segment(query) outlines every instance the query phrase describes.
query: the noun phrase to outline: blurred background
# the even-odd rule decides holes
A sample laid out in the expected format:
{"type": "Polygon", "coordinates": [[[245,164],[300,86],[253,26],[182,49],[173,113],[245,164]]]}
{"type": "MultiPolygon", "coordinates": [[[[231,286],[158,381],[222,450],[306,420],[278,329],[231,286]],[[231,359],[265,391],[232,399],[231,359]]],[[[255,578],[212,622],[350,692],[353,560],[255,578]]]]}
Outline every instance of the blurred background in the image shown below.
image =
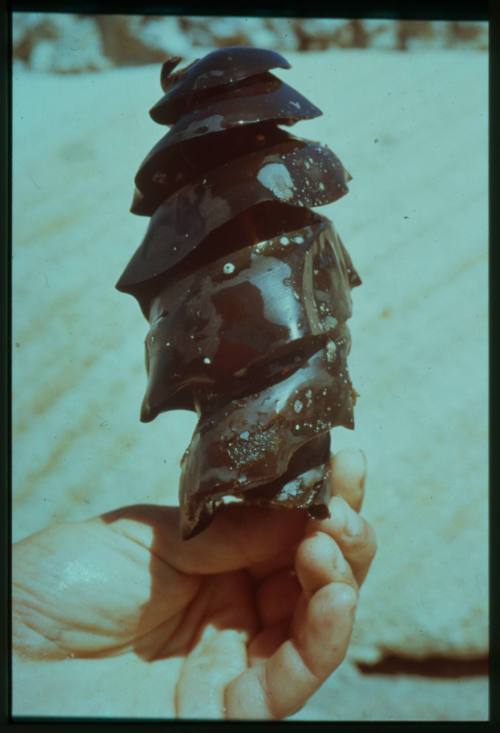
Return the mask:
{"type": "Polygon", "coordinates": [[[81,15],[34,13],[14,15],[13,34],[13,56],[30,69],[60,73],[74,73],[106,69],[118,66],[161,63],[167,55],[184,55],[198,47],[220,47],[232,45],[252,45],[272,48],[278,51],[296,51],[303,52],[350,48],[407,51],[434,49],[464,49],[485,52],[488,48],[488,27],[486,22],[384,20],[380,19],[342,19],[227,17],[202,16],[192,17],[81,15]]]}
{"type": "MultiPolygon", "coordinates": [[[[333,219],[364,282],[353,294],[351,374],[359,395],[355,431],[333,430],[334,449],[360,446],[368,455],[369,470],[364,513],[377,529],[379,552],[363,593],[348,659],[294,719],[305,720],[485,720],[488,715],[488,25],[478,22],[76,15],[27,13],[13,15],[13,536],[16,541],[52,523],[79,520],[129,503],[176,503],[180,459],[195,426],[195,415],[181,411],[160,415],[151,425],[138,422],[145,380],[143,342],[147,328],[134,299],[114,291],[114,284],[143,237],[148,219],[129,214],[135,172],[145,156],[165,131],[149,119],[148,110],[161,97],[160,66],[168,55],[181,55],[187,63],[218,46],[240,44],[274,48],[284,54],[293,68],[275,72],[323,110],[323,116],[293,127],[295,134],[329,144],[353,176],[348,196],[320,211],[333,219]]],[[[78,710],[65,708],[64,684],[81,684],[86,665],[73,660],[60,680],[49,670],[33,691],[14,691],[15,713],[163,717],[162,676],[152,674],[150,698],[135,700],[133,668],[123,680],[128,695],[115,693],[113,662],[103,663],[102,678],[91,681],[78,710]]]]}

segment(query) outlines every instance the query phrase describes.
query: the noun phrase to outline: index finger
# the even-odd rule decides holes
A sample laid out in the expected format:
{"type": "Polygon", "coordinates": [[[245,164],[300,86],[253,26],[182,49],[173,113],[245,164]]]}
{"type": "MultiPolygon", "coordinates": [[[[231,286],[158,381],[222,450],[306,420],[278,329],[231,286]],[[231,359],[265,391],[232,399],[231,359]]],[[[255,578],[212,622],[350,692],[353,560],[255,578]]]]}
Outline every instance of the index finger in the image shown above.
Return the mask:
{"type": "Polygon", "coordinates": [[[332,496],[341,496],[355,511],[359,512],[363,503],[367,469],[367,461],[365,453],[361,450],[355,449],[345,449],[333,456],[331,464],[332,468],[331,482],[332,486],[332,496]]]}
{"type": "Polygon", "coordinates": [[[226,717],[232,719],[282,719],[297,712],[333,671],[338,667],[345,657],[353,627],[357,598],[356,589],[344,582],[334,582],[322,586],[307,602],[303,596],[299,614],[301,618],[296,634],[283,642],[275,652],[264,662],[250,667],[226,687],[225,704],[226,717]]]}
{"type": "Polygon", "coordinates": [[[297,575],[303,591],[295,606],[293,617],[288,629],[290,637],[282,640],[283,634],[277,634],[276,640],[282,642],[280,646],[269,649],[269,657],[265,654],[225,688],[226,717],[240,719],[282,719],[298,711],[344,659],[352,632],[358,593],[355,580],[334,539],[325,533],[318,532],[303,540],[297,552],[296,561],[297,575]]]}

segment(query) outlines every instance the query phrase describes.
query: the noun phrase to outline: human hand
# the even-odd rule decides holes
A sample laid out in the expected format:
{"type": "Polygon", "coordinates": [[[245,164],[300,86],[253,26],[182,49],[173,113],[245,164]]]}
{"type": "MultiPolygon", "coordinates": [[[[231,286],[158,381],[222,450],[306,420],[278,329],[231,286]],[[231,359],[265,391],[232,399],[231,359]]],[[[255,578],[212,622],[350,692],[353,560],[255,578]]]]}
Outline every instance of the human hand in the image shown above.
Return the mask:
{"type": "MultiPolygon", "coordinates": [[[[183,660],[170,682],[174,714],[181,718],[280,719],[297,712],[343,660],[350,640],[359,589],[376,551],[373,528],[359,516],[364,487],[364,461],[359,451],[342,451],[332,462],[331,518],[324,520],[309,520],[302,511],[226,506],[203,533],[186,542],[180,538],[178,508],[142,505],[123,508],[88,521],[51,527],[16,544],[13,550],[13,650],[20,660],[38,660],[49,673],[49,666],[80,659],[97,670],[105,658],[115,655],[118,663],[133,654],[146,668],[159,660],[175,657],[183,660]]],[[[64,694],[77,698],[80,692],[73,687],[64,694]]]]}

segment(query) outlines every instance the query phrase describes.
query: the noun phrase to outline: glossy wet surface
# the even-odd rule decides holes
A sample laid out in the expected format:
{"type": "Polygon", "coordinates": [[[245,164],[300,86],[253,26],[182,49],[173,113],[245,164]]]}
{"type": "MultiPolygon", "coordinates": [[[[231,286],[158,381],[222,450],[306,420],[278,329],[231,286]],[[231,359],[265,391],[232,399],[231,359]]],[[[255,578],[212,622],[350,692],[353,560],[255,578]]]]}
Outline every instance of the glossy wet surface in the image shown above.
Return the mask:
{"type": "Polygon", "coordinates": [[[210,171],[185,186],[164,201],[155,211],[142,243],[132,258],[117,284],[118,289],[133,294],[137,286],[146,281],[160,276],[189,256],[210,233],[244,211],[264,202],[275,202],[298,207],[320,206],[337,200],[346,193],[349,175],[333,152],[321,144],[292,139],[261,151],[251,153],[210,171]]]}
{"type": "Polygon", "coordinates": [[[337,235],[325,219],[317,224],[299,229],[230,253],[164,288],[152,303],[150,311],[151,328],[146,339],[146,358],[149,375],[149,383],[142,410],[142,420],[151,420],[161,411],[180,405],[193,410],[192,390],[206,388],[231,393],[242,388],[251,377],[257,365],[265,360],[271,367],[274,360],[286,352],[301,353],[303,341],[306,349],[312,337],[331,332],[351,315],[348,272],[337,235]]]}
{"type": "Polygon", "coordinates": [[[337,424],[352,429],[355,393],[346,367],[351,337],[345,321],[351,316],[350,289],[362,282],[330,220],[313,214],[309,208],[334,202],[346,194],[350,176],[334,153],[324,144],[294,137],[277,126],[320,116],[321,111],[298,92],[269,73],[270,68],[289,66],[277,53],[257,49],[223,48],[177,72],[178,58],[165,62],[160,79],[165,95],[150,112],[156,122],[175,124],[147,155],[136,176],[132,212],[152,217],[145,236],[118,282],[117,289],[134,295],[151,326],[145,342],[148,383],[140,415],[145,423],[171,408],[195,410],[200,418],[182,464],[180,492],[183,536],[187,539],[203,529],[219,506],[233,501],[308,509],[313,516],[325,516],[330,428],[337,424]]]}
{"type": "Polygon", "coordinates": [[[184,69],[174,71],[178,62],[178,56],[172,62],[168,61],[163,65],[161,73],[161,86],[165,93],[161,100],[151,109],[150,114],[153,120],[161,124],[172,124],[183,114],[194,106],[206,101],[214,91],[218,92],[221,88],[260,74],[274,68],[290,68],[290,64],[279,54],[270,50],[239,46],[218,49],[197,60],[184,69]]]}
{"type": "MultiPolygon", "coordinates": [[[[195,533],[202,514],[211,513],[217,505],[221,497],[227,494],[244,498],[248,490],[275,481],[285,473],[294,453],[319,435],[327,433],[335,425],[353,428],[353,393],[346,362],[350,346],[349,329],[340,326],[323,347],[288,376],[284,373],[281,380],[253,394],[237,399],[215,409],[209,408],[200,419],[183,462],[181,482],[181,505],[184,509],[182,532],[187,537],[195,533]]],[[[303,503],[303,494],[297,491],[297,498],[303,503]]],[[[294,504],[290,493],[289,504],[294,504]]]]}
{"type": "Polygon", "coordinates": [[[194,179],[198,173],[219,166],[227,161],[286,140],[287,134],[269,122],[291,125],[300,120],[313,118],[321,115],[321,111],[295,90],[269,73],[245,80],[235,87],[225,88],[204,105],[182,116],[163,138],[158,142],[146,157],[136,176],[135,181],[140,197],[132,206],[133,213],[151,215],[159,203],[189,180],[194,179]],[[213,136],[224,132],[223,146],[213,136]]]}

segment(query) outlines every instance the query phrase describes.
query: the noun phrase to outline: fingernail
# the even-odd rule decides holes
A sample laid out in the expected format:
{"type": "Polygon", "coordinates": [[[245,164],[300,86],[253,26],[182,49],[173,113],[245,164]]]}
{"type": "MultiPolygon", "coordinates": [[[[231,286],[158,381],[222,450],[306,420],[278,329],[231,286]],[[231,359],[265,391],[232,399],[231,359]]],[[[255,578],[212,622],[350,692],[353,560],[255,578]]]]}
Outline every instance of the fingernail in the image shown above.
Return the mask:
{"type": "Polygon", "coordinates": [[[361,534],[363,527],[363,523],[361,518],[356,512],[351,510],[347,514],[345,526],[345,534],[352,537],[361,534]]]}
{"type": "Polygon", "coordinates": [[[364,482],[366,478],[367,466],[367,458],[365,452],[361,449],[355,448],[345,449],[344,453],[350,475],[356,474],[361,475],[360,482],[364,482]]]}

